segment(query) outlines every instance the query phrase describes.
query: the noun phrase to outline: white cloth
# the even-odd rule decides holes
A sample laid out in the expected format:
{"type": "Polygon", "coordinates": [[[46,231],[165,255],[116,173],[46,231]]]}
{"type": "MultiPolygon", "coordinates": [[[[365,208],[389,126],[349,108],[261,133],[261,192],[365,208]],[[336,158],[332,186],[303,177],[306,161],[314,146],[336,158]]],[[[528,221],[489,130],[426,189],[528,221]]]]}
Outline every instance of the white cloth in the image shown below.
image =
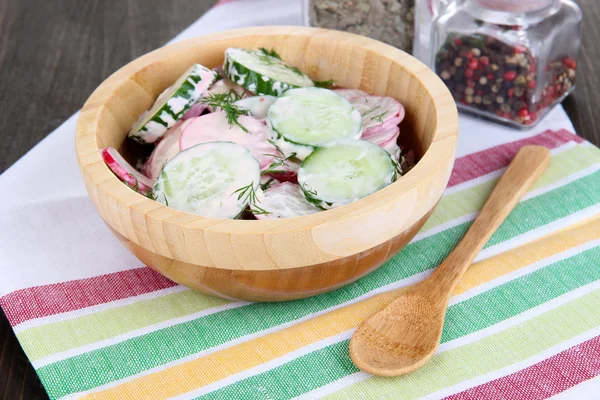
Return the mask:
{"type": "MultiPolygon", "coordinates": [[[[76,113],[0,176],[0,279],[0,296],[25,288],[91,277],[138,267],[143,265],[123,247],[104,224],[88,198],[79,173],[74,150],[74,134],[77,115],[76,113]]],[[[244,0],[228,2],[212,9],[173,40],[177,41],[204,34],[235,28],[262,25],[303,25],[303,2],[299,0],[244,0]]],[[[523,137],[535,135],[548,129],[567,129],[573,132],[573,126],[560,105],[534,128],[528,131],[518,131],[473,118],[461,115],[458,155],[464,155],[523,137]]]]}

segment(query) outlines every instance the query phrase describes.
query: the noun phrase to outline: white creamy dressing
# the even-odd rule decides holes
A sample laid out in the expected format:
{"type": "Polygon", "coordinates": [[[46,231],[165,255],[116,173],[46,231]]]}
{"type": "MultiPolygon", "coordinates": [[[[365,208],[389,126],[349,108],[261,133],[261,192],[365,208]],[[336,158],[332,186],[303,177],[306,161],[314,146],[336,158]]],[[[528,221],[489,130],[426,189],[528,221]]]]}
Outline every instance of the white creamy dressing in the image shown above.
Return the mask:
{"type": "Polygon", "coordinates": [[[154,193],[156,200],[171,207],[182,211],[213,218],[236,218],[247,205],[248,196],[244,196],[238,200],[238,193],[233,193],[238,189],[249,186],[255,191],[259,191],[260,173],[259,165],[257,161],[246,148],[237,144],[228,142],[218,142],[198,145],[180,153],[166,164],[155,186],[154,193]]]}
{"type": "Polygon", "coordinates": [[[330,90],[317,88],[299,88],[289,90],[277,99],[268,110],[268,118],[273,129],[290,142],[311,146],[320,146],[332,141],[340,139],[360,139],[362,118],[360,114],[348,100],[330,90]]]}
{"type": "Polygon", "coordinates": [[[183,130],[179,144],[182,151],[198,144],[219,141],[227,141],[236,143],[248,149],[259,162],[262,169],[267,169],[273,159],[272,155],[276,155],[276,148],[268,140],[270,137],[269,131],[264,123],[249,116],[240,116],[237,121],[248,129],[249,133],[242,130],[239,126],[235,125],[229,126],[225,112],[219,111],[193,119],[191,123],[183,130]]]}
{"type": "Polygon", "coordinates": [[[265,95],[259,96],[250,97],[236,101],[234,104],[241,108],[248,110],[252,116],[258,119],[263,120],[267,118],[267,113],[270,106],[274,103],[277,98],[273,96],[265,95]]]}
{"type": "Polygon", "coordinates": [[[311,203],[307,202],[299,185],[287,182],[273,185],[262,194],[260,201],[259,206],[272,214],[257,215],[257,219],[273,219],[288,218],[315,213],[321,211],[311,203]]]}

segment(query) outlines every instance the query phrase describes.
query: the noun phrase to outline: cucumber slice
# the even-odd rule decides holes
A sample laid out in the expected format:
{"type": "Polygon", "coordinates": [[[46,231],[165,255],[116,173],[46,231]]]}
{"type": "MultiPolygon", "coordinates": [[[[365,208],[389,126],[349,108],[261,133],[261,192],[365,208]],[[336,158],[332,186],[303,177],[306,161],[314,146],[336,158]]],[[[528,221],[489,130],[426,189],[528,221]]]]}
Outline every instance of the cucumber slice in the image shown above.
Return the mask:
{"type": "Polygon", "coordinates": [[[165,165],[154,187],[153,193],[156,200],[170,207],[183,211],[208,217],[233,219],[240,215],[251,200],[250,196],[240,196],[236,191],[241,188],[246,188],[248,194],[258,192],[260,183],[260,171],[258,162],[247,149],[240,145],[229,142],[213,142],[198,145],[181,152],[165,165]]]}
{"type": "Polygon", "coordinates": [[[367,141],[346,139],[331,143],[312,152],[302,163],[298,173],[298,181],[305,194],[306,199],[320,207],[327,209],[352,202],[376,192],[394,182],[397,178],[396,165],[388,153],[378,146],[367,141]]]}
{"type": "Polygon", "coordinates": [[[218,77],[217,73],[199,64],[194,64],[170,87],[163,92],[156,100],[151,109],[142,114],[129,133],[129,137],[141,143],[152,143],[161,138],[163,134],[179,120],[181,119],[186,112],[202,95],[218,77]]]}
{"type": "Polygon", "coordinates": [[[270,106],[274,103],[277,98],[273,96],[264,95],[262,96],[255,96],[242,99],[233,103],[241,108],[248,110],[252,116],[258,119],[263,120],[267,118],[267,113],[270,106]]]}
{"type": "MultiPolygon", "coordinates": [[[[278,139],[282,138],[292,144],[311,147],[319,147],[336,140],[343,139],[358,139],[361,135],[361,127],[362,119],[360,114],[348,100],[331,90],[319,88],[301,88],[290,90],[278,98],[268,110],[268,122],[272,128],[278,135],[278,139]]],[[[304,158],[299,153],[298,158],[304,158]]]]}
{"type": "MultiPolygon", "coordinates": [[[[273,219],[288,218],[311,214],[322,211],[313,204],[306,201],[304,194],[299,185],[286,182],[282,183],[274,184],[268,189],[264,193],[261,197],[259,205],[266,212],[259,212],[255,214],[257,219],[273,219]]],[[[254,210],[251,205],[250,210],[254,210]]]]}
{"type": "Polygon", "coordinates": [[[224,70],[228,78],[232,81],[244,87],[250,91],[258,95],[268,95],[279,96],[290,88],[314,86],[313,81],[306,75],[296,68],[289,65],[278,58],[268,55],[261,51],[255,51],[246,49],[232,48],[228,48],[225,52],[224,70]]]}

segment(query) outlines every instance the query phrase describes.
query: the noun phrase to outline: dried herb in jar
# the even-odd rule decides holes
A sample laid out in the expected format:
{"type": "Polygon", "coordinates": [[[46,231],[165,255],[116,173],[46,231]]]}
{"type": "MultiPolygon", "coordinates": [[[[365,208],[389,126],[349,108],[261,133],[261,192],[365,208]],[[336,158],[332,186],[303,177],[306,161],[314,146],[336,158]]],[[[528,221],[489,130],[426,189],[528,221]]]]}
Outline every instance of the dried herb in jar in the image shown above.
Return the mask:
{"type": "Polygon", "coordinates": [[[408,52],[412,52],[414,29],[415,0],[309,0],[309,7],[310,25],[318,27],[342,30],[370,37],[385,42],[408,52]]]}
{"type": "Polygon", "coordinates": [[[482,34],[464,35],[450,34],[436,56],[435,65],[436,71],[448,87],[457,102],[462,108],[482,114],[491,114],[520,125],[532,125],[545,110],[567,95],[575,83],[576,63],[571,57],[563,56],[553,59],[540,72],[537,58],[524,46],[508,44],[491,36],[482,34]]]}

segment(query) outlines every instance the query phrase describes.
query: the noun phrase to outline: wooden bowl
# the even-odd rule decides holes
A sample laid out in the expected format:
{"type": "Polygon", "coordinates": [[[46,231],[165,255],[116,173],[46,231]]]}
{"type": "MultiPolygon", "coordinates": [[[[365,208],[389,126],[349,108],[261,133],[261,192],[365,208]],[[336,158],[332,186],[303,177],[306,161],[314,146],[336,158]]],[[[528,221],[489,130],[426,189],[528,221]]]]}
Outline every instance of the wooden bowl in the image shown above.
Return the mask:
{"type": "Polygon", "coordinates": [[[445,189],[453,166],[458,132],[458,116],[453,99],[441,80],[422,63],[398,49],[368,38],[338,31],[301,27],[256,27],[206,35],[161,48],[135,60],[116,72],[96,89],[81,111],[76,129],[76,150],[80,168],[89,196],[104,220],[123,243],[145,264],[178,283],[216,296],[256,301],[276,301],[302,298],[333,290],[356,280],[381,265],[411,240],[430,215],[445,189]],[[212,68],[222,63],[224,50],[229,47],[275,49],[286,61],[298,67],[316,80],[334,79],[338,86],[361,89],[376,95],[386,95],[398,99],[407,110],[401,137],[411,137],[420,159],[415,168],[383,190],[346,206],[306,216],[277,220],[226,220],[206,218],[171,209],[134,192],[118,180],[102,161],[99,150],[105,146],[120,147],[133,123],[143,111],[149,108],[157,96],[194,62],[212,68]]]}

